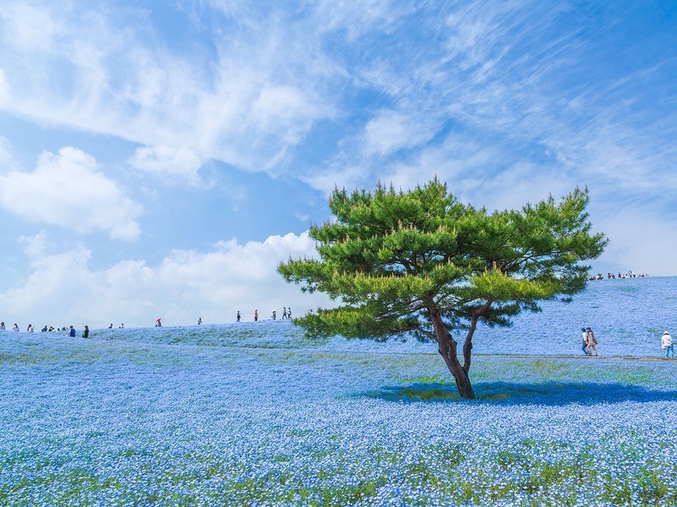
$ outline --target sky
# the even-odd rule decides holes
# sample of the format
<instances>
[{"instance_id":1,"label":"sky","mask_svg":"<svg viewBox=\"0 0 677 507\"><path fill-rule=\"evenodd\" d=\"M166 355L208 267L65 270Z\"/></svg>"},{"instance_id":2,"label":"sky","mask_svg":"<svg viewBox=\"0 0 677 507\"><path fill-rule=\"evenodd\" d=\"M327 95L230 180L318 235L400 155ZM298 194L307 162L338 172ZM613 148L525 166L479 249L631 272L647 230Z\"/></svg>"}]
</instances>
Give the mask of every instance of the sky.
<instances>
[{"instance_id":1,"label":"sky","mask_svg":"<svg viewBox=\"0 0 677 507\"><path fill-rule=\"evenodd\" d=\"M379 181L405 191L438 176L461 202L491 209L514 208L587 186L591 201L588 209L594 232L605 232L610 242L603 255L592 263L592 271L677 275L677 4L667 0L596 2L571 1L241 0L28 1L0 0L0 319L8 325L118 327L152 326L158 317L167 325L232 322L238 309L248 321L256 308L263 319L290 306L295 315L332 303L322 294L304 294L276 273L278 262L315 254L308 226L331 219L327 200L333 188L373 189Z\"/></svg>"}]
</instances>

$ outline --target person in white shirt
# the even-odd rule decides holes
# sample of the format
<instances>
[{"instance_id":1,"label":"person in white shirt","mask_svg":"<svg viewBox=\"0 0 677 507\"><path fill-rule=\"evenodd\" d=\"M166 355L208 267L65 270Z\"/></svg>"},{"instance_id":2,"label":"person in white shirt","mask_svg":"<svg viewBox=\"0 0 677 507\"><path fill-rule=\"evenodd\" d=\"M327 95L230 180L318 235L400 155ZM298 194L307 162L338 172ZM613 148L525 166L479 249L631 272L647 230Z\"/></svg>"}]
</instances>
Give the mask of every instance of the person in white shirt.
<instances>
[{"instance_id":1,"label":"person in white shirt","mask_svg":"<svg viewBox=\"0 0 677 507\"><path fill-rule=\"evenodd\" d=\"M663 333L661 340L662 345L661 347L665 352L665 358L674 357L674 347L673 340L670 334L669 334L667 330Z\"/></svg>"}]
</instances>

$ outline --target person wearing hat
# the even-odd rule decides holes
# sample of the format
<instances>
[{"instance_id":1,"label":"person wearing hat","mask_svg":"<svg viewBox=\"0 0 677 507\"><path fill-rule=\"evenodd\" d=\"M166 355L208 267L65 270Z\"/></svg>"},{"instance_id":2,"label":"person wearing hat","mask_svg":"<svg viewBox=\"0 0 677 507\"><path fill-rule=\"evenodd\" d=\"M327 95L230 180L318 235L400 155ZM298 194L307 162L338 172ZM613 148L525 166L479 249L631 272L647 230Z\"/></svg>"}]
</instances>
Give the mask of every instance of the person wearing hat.
<instances>
[{"instance_id":1,"label":"person wearing hat","mask_svg":"<svg viewBox=\"0 0 677 507\"><path fill-rule=\"evenodd\" d=\"M674 357L674 348L673 339L666 329L663 334L661 339L662 345L662 350L665 350L665 358Z\"/></svg>"},{"instance_id":2,"label":"person wearing hat","mask_svg":"<svg viewBox=\"0 0 677 507\"><path fill-rule=\"evenodd\" d=\"M588 348L588 334L586 328L581 328L582 334L582 350L585 355L590 355L590 352Z\"/></svg>"}]
</instances>

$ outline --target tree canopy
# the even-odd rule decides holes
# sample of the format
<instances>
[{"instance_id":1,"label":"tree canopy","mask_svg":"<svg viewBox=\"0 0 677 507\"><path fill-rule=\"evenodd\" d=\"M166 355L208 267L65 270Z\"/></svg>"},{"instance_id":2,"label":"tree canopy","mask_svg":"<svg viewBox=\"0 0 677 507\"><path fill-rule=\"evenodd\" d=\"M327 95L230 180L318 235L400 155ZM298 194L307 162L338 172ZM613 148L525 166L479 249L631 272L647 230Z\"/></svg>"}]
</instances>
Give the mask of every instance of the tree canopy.
<instances>
[{"instance_id":1,"label":"tree canopy","mask_svg":"<svg viewBox=\"0 0 677 507\"><path fill-rule=\"evenodd\" d=\"M593 234L586 210L589 200L588 190L577 189L557 201L551 196L535 204L526 204L520 210L489 211L460 203L447 189L446 184L436 179L405 193L379 183L374 192L334 190L328 203L335 219L310 227L310 236L316 240L319 259L291 259L279 265L278 270L288 282L300 284L304 291L322 291L339 302L338 307L309 314L296 320L311 335L343 335L347 337L382 339L401 333L414 333L437 342L439 351L456 382L460 395L465 398L475 398L469 377L473 336L478 322L482 321L491 326L509 326L512 317L523 311L539 311L538 302L556 298L566 300L585 287L589 268L583 261L599 257L608 241L602 233ZM464 333L462 365L453 333Z\"/></svg>"}]
</instances>

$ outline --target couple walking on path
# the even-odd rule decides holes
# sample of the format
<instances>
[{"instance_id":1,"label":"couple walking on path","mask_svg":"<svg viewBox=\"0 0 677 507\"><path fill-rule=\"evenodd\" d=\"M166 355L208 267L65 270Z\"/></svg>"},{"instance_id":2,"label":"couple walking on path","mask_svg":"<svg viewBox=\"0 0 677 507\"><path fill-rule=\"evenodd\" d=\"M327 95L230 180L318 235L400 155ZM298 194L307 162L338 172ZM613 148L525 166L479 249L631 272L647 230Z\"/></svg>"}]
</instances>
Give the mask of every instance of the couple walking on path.
<instances>
[{"instance_id":1,"label":"couple walking on path","mask_svg":"<svg viewBox=\"0 0 677 507\"><path fill-rule=\"evenodd\" d=\"M598 356L596 345L599 343L595 337L594 333L590 327L586 328L582 328L582 349L583 353L589 356Z\"/></svg>"}]
</instances>

